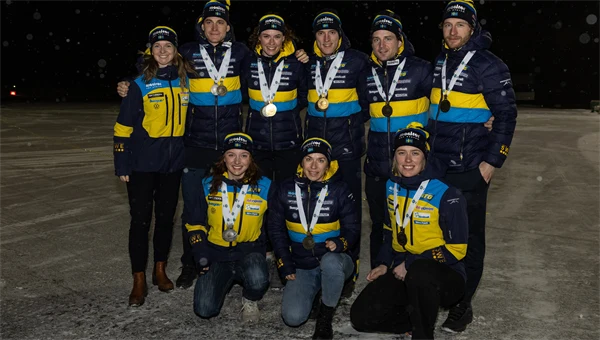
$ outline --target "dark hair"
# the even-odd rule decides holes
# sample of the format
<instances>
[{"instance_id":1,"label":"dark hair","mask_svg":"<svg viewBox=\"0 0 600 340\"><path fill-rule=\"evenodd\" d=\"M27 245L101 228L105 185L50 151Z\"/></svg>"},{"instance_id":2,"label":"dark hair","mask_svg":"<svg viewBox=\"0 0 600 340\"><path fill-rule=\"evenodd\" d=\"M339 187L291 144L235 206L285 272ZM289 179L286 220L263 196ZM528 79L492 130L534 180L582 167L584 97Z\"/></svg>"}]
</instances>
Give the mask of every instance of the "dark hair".
<instances>
[{"instance_id":1,"label":"dark hair","mask_svg":"<svg viewBox=\"0 0 600 340\"><path fill-rule=\"evenodd\" d=\"M257 46L260 44L259 37L260 33L259 32L260 25L257 25L254 29L248 40L248 46L253 53L255 51ZM288 24L284 22L285 30L284 36L286 41L290 41L296 43L303 41L296 36L294 31L290 28Z\"/></svg>"},{"instance_id":2,"label":"dark hair","mask_svg":"<svg viewBox=\"0 0 600 340\"><path fill-rule=\"evenodd\" d=\"M183 58L177 51L175 46L175 55L172 62L175 67L177 67L178 72L178 76L180 80L180 85L182 89L188 87L186 73L197 74L195 70L189 61ZM143 80L147 83L156 77L159 66L151 53L140 52L139 53L143 55L143 59L141 68L141 72L143 76ZM151 51L152 46L148 49Z\"/></svg>"},{"instance_id":3,"label":"dark hair","mask_svg":"<svg viewBox=\"0 0 600 340\"><path fill-rule=\"evenodd\" d=\"M225 178L223 174L227 171L225 160L225 155L223 154L213 165L209 174L213 177L210 188L209 193L215 194L219 191L224 178ZM254 160L252 154L250 154L250 162L249 166L244 175L244 177L241 182L249 185L256 188L258 187L258 182L261 177L260 170Z\"/></svg>"}]
</instances>

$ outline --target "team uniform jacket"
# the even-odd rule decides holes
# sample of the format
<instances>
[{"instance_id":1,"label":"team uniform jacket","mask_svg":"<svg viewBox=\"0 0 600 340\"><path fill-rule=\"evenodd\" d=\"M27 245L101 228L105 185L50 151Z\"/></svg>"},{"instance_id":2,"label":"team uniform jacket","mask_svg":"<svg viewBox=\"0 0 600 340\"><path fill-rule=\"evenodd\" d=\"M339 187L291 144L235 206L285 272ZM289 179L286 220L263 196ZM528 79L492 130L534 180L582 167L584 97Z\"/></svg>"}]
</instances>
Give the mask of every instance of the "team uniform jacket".
<instances>
[{"instance_id":1,"label":"team uniform jacket","mask_svg":"<svg viewBox=\"0 0 600 340\"><path fill-rule=\"evenodd\" d=\"M261 46L259 45L251 61L250 68L250 77L248 81L249 109L245 132L252 136L256 150L273 151L295 149L301 146L303 139L302 123L299 112L306 104L308 82L304 65L294 57L295 47L291 41L286 41L278 55L273 58L261 57ZM277 66L281 63L285 63L279 87L274 99L274 103L278 109L275 116L268 118L264 117L260 112L265 105L260 88L258 70L258 62L262 64L269 87L271 85Z\"/></svg>"},{"instance_id":2,"label":"team uniform jacket","mask_svg":"<svg viewBox=\"0 0 600 340\"><path fill-rule=\"evenodd\" d=\"M489 33L478 28L465 46L457 50L448 49L445 44L434 65L433 86L431 93L428 129L432 146L432 155L441 159L448 167L448 172L464 172L478 167L483 160L499 169L507 157L516 124L517 111L509 68L497 57L488 50L492 41ZM448 84L457 67L467 52L472 50L476 52L463 70L448 98L451 104L451 109L445 113L440 110L438 105L441 100L441 72L444 61L447 57L446 77ZM494 118L493 129L490 133L483 125L493 114Z\"/></svg>"},{"instance_id":3,"label":"team uniform jacket","mask_svg":"<svg viewBox=\"0 0 600 340\"><path fill-rule=\"evenodd\" d=\"M429 175L431 168L428 164L426 169L420 174L411 178L393 177L386 183L387 206L384 219L384 243L378 255L376 263L395 267L404 261L406 269L409 270L411 263L418 259L432 259L448 265L459 273L466 279L465 269L462 260L467 252L468 226L466 201L460 191ZM431 179L428 185L412 213L410 221L405 230L407 241L405 248L398 243L398 235L400 228L396 222L396 214L404 216L421 182L427 179ZM393 206L394 199L393 192L394 184L398 184L397 199L397 207Z\"/></svg>"},{"instance_id":4,"label":"team uniform jacket","mask_svg":"<svg viewBox=\"0 0 600 340\"><path fill-rule=\"evenodd\" d=\"M405 127L412 122L420 122L424 127L427 123L427 115L429 107L429 95L431 91L431 77L432 67L430 63L415 56L413 46L402 33L403 43L398 52L398 56L384 65L380 63L374 54L371 55L369 67L364 68L362 78L367 79L358 92L366 94L362 100L366 100L369 108L369 115L365 118L370 120L370 128L368 140L367 156L364 167L365 172L368 176L389 178L391 166L389 160L391 147L388 142L393 140L396 131ZM393 112L390 118L390 128L388 132L387 118L382 114L382 109L386 102L386 98L382 98L377 88L371 69L375 68L385 95L389 92L397 67L405 58L406 61L392 98L390 102Z\"/></svg>"},{"instance_id":5,"label":"team uniform jacket","mask_svg":"<svg viewBox=\"0 0 600 340\"><path fill-rule=\"evenodd\" d=\"M315 42L314 49L315 55L311 57L308 65L311 77L308 95L308 107L306 121L306 138L319 137L327 140L333 147L332 158L341 161L356 159L361 157L365 148L363 115L367 113L368 107L361 107L357 90L361 72L367 65L367 55L359 51L350 48L349 39L342 33L340 37L340 45L337 52L345 51L344 57L331 86L328 92L329 108L324 112L317 111L315 105L319 97L315 87L315 77L316 61L319 60L321 65L321 75L324 83L330 66L336 54L329 57L323 56Z\"/></svg>"},{"instance_id":6,"label":"team uniform jacket","mask_svg":"<svg viewBox=\"0 0 600 340\"><path fill-rule=\"evenodd\" d=\"M268 206L267 200L271 182L267 177L261 177L257 186L251 186L246 194L243 205L237 217L233 228L238 234L236 241L226 242L222 237L222 232L227 228L224 222L222 212L222 198L220 190L215 193L209 193L213 176L203 179L202 189L198 190L200 197L196 206L191 208L191 212L188 223L186 223L187 234L197 263L201 257L208 259L209 263L240 260L247 254L253 252L265 253L266 249L265 243L266 239L263 223L263 219ZM233 208L233 203L242 187L242 183L225 178L229 199L229 206Z\"/></svg>"},{"instance_id":7,"label":"team uniform jacket","mask_svg":"<svg viewBox=\"0 0 600 340\"><path fill-rule=\"evenodd\" d=\"M185 147L211 148L217 150L221 150L224 137L231 133L241 131L241 104L243 95L246 91L245 79L250 56L250 52L244 44L227 40L215 46L211 45L204 37L198 36L198 42L192 42L181 45L178 50L185 59L191 62L198 75L188 74L190 78L190 104L185 134ZM210 90L214 83L208 72L200 51L200 45L205 47L217 70L219 70L223 58L228 48L232 51L227 74L223 84L229 89L225 96L214 96ZM231 40L231 34L227 35Z\"/></svg>"},{"instance_id":8,"label":"team uniform jacket","mask_svg":"<svg viewBox=\"0 0 600 340\"><path fill-rule=\"evenodd\" d=\"M305 269L312 269L318 267L320 259L329 251L325 246L325 241L330 240L336 243L335 253L345 252L352 256L348 250L359 240L360 230L360 222L358 218L358 213L354 208L354 198L345 182L341 182L341 175L337 173L338 166L336 161L332 161L323 182L311 182L305 177L301 177L301 167L297 178L283 180L271 194L268 221L269 236L277 259L280 273L283 277L296 273L296 268ZM327 184L328 189L317 221L312 233L316 245L314 249L306 250L301 243L306 236L306 232L301 223L296 199L295 184L300 186L304 210L309 225L318 200L321 189Z\"/></svg>"},{"instance_id":9,"label":"team uniform jacket","mask_svg":"<svg viewBox=\"0 0 600 340\"><path fill-rule=\"evenodd\" d=\"M184 148L183 137L189 98L188 90L180 87L176 66L168 66L158 70L157 76L146 83L141 75L131 83L129 92L127 97L123 98L114 131L114 157L115 175L120 176L131 175L132 171L170 173L182 169L184 164Z\"/></svg>"}]
</instances>

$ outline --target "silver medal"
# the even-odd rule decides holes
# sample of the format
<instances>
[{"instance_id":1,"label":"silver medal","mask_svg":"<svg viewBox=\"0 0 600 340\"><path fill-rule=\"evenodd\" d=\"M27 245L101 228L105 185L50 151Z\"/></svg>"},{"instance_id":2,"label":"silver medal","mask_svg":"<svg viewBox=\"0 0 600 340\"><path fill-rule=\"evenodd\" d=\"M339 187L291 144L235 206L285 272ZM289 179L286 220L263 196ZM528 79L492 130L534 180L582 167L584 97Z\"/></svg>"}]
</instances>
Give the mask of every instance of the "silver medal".
<instances>
[{"instance_id":1,"label":"silver medal","mask_svg":"<svg viewBox=\"0 0 600 340\"><path fill-rule=\"evenodd\" d=\"M215 84L212 85L210 90L213 95L217 96L218 94L218 89L219 85L215 83Z\"/></svg>"},{"instance_id":2,"label":"silver medal","mask_svg":"<svg viewBox=\"0 0 600 340\"><path fill-rule=\"evenodd\" d=\"M223 231L222 236L224 241L229 242L233 242L237 239L238 233L233 229L233 225L228 225L226 230Z\"/></svg>"}]
</instances>

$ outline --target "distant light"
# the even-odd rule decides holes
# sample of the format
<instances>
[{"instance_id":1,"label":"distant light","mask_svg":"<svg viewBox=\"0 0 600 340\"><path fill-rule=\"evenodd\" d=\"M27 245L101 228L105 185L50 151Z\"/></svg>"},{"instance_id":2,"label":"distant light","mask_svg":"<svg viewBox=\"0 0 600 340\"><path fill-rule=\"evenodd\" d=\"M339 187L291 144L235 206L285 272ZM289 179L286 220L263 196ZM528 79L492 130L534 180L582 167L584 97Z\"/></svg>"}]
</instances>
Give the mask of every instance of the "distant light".
<instances>
[{"instance_id":1,"label":"distant light","mask_svg":"<svg viewBox=\"0 0 600 340\"><path fill-rule=\"evenodd\" d=\"M16 91L10 91L10 95L12 96L16 96Z\"/></svg>"},{"instance_id":2,"label":"distant light","mask_svg":"<svg viewBox=\"0 0 600 340\"><path fill-rule=\"evenodd\" d=\"M13 88L16 88L16 85L13 85Z\"/></svg>"}]
</instances>

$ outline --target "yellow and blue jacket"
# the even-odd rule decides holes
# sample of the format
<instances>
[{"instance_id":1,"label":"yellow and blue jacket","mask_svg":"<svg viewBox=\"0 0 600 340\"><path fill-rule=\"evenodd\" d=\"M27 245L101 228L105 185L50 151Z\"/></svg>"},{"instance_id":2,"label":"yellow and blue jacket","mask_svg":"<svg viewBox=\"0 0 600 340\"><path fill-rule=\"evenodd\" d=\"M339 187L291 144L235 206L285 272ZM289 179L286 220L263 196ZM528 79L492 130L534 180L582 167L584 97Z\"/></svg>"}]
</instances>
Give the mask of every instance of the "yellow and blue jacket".
<instances>
[{"instance_id":1,"label":"yellow and blue jacket","mask_svg":"<svg viewBox=\"0 0 600 340\"><path fill-rule=\"evenodd\" d=\"M253 252L266 253L266 235L263 225L265 213L268 207L268 193L270 189L271 181L265 177L261 177L256 186L250 186L234 225L234 229L238 234L236 241L226 242L222 237L222 233L227 227L224 222L222 212L222 198L220 190L215 193L210 193L210 188L213 176L203 179L202 189L197 191L199 196L195 207L190 207L190 212L186 226L188 239L192 245L192 250L197 263L201 257L208 259L209 263L240 260L247 254ZM229 205L232 206L243 184L237 181L229 180L226 172L224 180L227 186Z\"/></svg>"},{"instance_id":2,"label":"yellow and blue jacket","mask_svg":"<svg viewBox=\"0 0 600 340\"><path fill-rule=\"evenodd\" d=\"M414 48L403 32L401 38L403 43L399 49L396 57L383 65L372 53L370 60L370 64L363 72L362 78L366 79L366 82L362 82L359 92L367 95L361 97L369 108L369 115L364 118L370 119L370 129L368 137L367 157L364 166L364 170L367 176L389 178L391 165L389 161L391 146L388 141L392 141L396 131L405 127L412 122L420 122L424 127L427 123L427 115L429 108L429 95L431 91L432 67L430 63L414 55ZM393 112L390 118L389 132L387 119L382 113L382 109L386 103L386 98L382 98L377 88L372 72L374 68L383 88L383 92L388 94L397 66L406 59L405 64L390 102Z\"/></svg>"},{"instance_id":3,"label":"yellow and blue jacket","mask_svg":"<svg viewBox=\"0 0 600 340\"><path fill-rule=\"evenodd\" d=\"M341 174L337 173L338 167L337 161L331 161L329 169L322 182L311 182L306 177L302 177L302 170L299 166L297 177L287 179L279 183L269 199L270 205L268 217L268 227L269 237L278 260L277 264L282 277L295 273L297 268L304 269L312 269L318 267L320 259L329 251L325 246L325 241L329 240L336 243L335 252L345 252L352 256L354 255L349 251L359 239L360 233L360 223L358 213L355 209L354 198L346 183L341 180ZM306 232L300 221L295 189L296 183L300 188L304 210L309 226L318 199L324 199L322 208L312 234L316 244L314 250L306 250L301 243L306 236ZM327 185L328 189L325 197L318 197L322 188Z\"/></svg>"},{"instance_id":4,"label":"yellow and blue jacket","mask_svg":"<svg viewBox=\"0 0 600 340\"><path fill-rule=\"evenodd\" d=\"M362 52L350 48L350 41L342 31L337 52L345 51L344 57L331 86L328 92L329 108L324 112L317 111L315 105L319 98L318 94L315 88L315 73L317 59L321 65L321 74L323 82L335 55L327 57L323 55L314 42L314 54L307 65L311 76L309 84L305 138L317 137L325 139L333 146L332 159L342 161L360 158L365 149L364 130L364 123L363 116L368 114L368 107L362 107L358 97L362 94L357 91L361 73L367 64L368 56Z\"/></svg>"},{"instance_id":5,"label":"yellow and blue jacket","mask_svg":"<svg viewBox=\"0 0 600 340\"><path fill-rule=\"evenodd\" d=\"M466 279L464 264L461 260L465 257L467 249L468 231L467 205L465 199L459 190L449 186L443 182L434 178L431 163L428 163L425 170L419 175L409 178L398 177L392 176L386 183L387 208L384 217L384 243L374 263L394 267L404 262L407 270L416 259L432 259L449 266L460 274ZM404 247L398 242L398 235L401 231L401 227L396 224L396 215L404 216L421 182L430 178L429 184L417 204L404 231L408 242ZM396 183L398 186L397 197L397 205L394 207L394 195L393 190Z\"/></svg>"},{"instance_id":6,"label":"yellow and blue jacket","mask_svg":"<svg viewBox=\"0 0 600 340\"><path fill-rule=\"evenodd\" d=\"M157 71L157 76L146 83L141 76L135 79L132 83L127 97L123 98L118 116L114 128L114 163L116 176L130 175L132 171L169 173L182 169L184 165L184 146L183 137L189 98L188 89L181 89L176 66L168 66Z\"/></svg>"},{"instance_id":7,"label":"yellow and blue jacket","mask_svg":"<svg viewBox=\"0 0 600 340\"><path fill-rule=\"evenodd\" d=\"M300 147L303 141L303 133L300 112L307 104L308 82L304 65L294 55L296 49L292 41L285 41L279 55L269 58L261 55L261 46L258 45L250 64L250 72L248 82L249 108L245 131L253 138L255 148L265 151L274 151L296 149ZM277 114L269 118L264 117L260 112L265 104L260 89L258 71L258 63L262 63L269 86L274 76L276 68L281 62L285 62L279 87L274 99L274 103L277 108Z\"/></svg>"},{"instance_id":8,"label":"yellow and blue jacket","mask_svg":"<svg viewBox=\"0 0 600 340\"><path fill-rule=\"evenodd\" d=\"M430 134L431 155L440 158L448 167L448 172L458 173L478 168L481 161L485 161L495 167L500 168L507 157L514 132L517 114L516 101L509 70L503 61L488 50L492 41L490 33L478 27L467 43L462 48L455 50L443 45L442 52L436 59L434 64L433 83L430 99L429 122L427 128ZM448 98L451 104L450 110L444 113L439 108L439 104L442 99L441 78L442 65L447 59L446 74L447 83L468 51L476 51L471 60L464 66L458 79ZM493 114L494 118L493 129L490 133L483 125Z\"/></svg>"},{"instance_id":9,"label":"yellow and blue jacket","mask_svg":"<svg viewBox=\"0 0 600 340\"><path fill-rule=\"evenodd\" d=\"M179 53L187 60L191 62L197 74L188 74L190 81L190 104L185 134L185 147L200 148L210 148L222 151L223 141L226 135L234 132L241 131L241 102L247 91L245 81L247 76L249 61L251 55L249 49L242 43L233 41L231 34L227 34L225 41L215 46L211 45L204 36L198 36L198 41L184 44L178 48ZM226 96L214 96L210 90L214 83L208 72L200 51L200 45L204 46L218 71L227 50L231 49L231 57L227 74L224 83L228 90ZM198 165L188 164L193 167Z\"/></svg>"}]
</instances>

